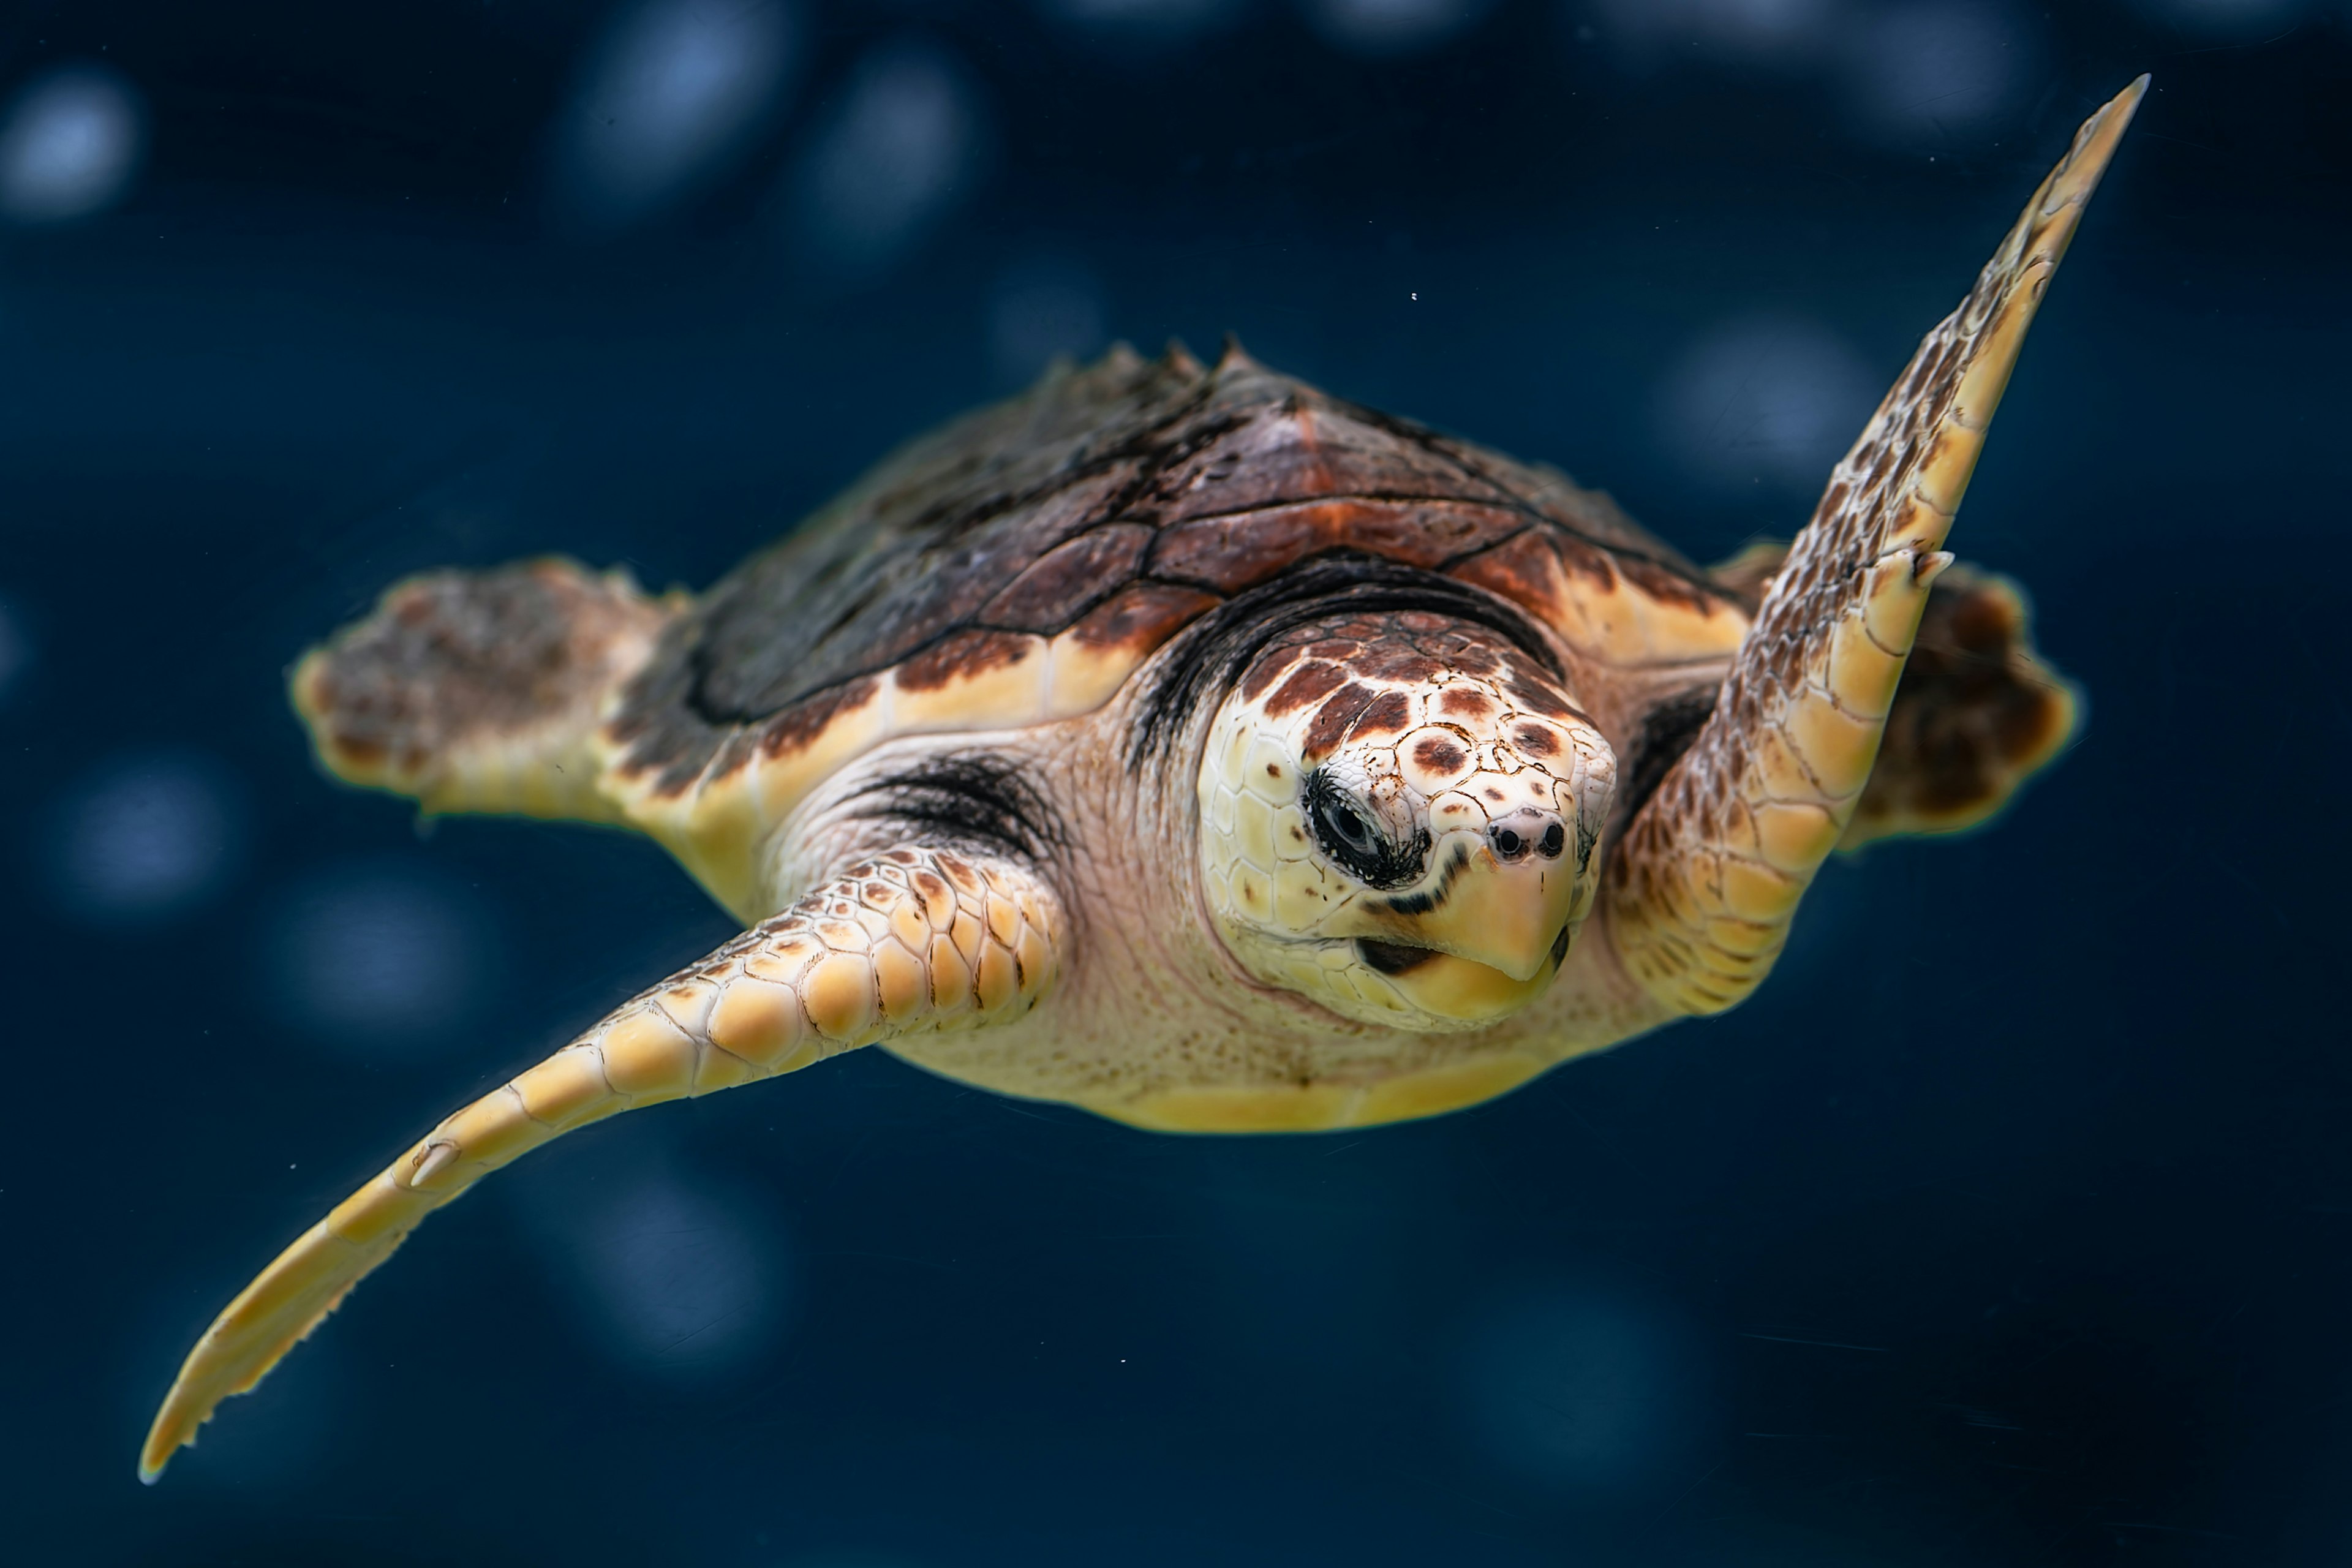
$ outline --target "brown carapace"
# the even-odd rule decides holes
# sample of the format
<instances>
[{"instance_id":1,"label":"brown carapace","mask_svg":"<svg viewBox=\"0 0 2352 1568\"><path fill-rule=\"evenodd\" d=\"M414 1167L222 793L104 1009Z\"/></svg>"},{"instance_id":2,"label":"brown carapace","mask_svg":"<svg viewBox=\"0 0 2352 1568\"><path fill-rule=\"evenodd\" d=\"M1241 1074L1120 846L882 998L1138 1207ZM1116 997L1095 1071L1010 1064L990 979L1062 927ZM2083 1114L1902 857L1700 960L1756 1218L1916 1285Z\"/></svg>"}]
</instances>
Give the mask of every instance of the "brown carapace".
<instances>
[{"instance_id":1,"label":"brown carapace","mask_svg":"<svg viewBox=\"0 0 2352 1568\"><path fill-rule=\"evenodd\" d=\"M446 1119L294 1243L222 1312L186 1360L140 1457L151 1480L226 1395L249 1388L434 1209L536 1145L604 1115L769 1078L870 1043L960 1080L1167 1130L1305 1131L1426 1116L1495 1095L1564 1060L1739 1001L1769 973L1807 883L1835 846L1980 824L2065 744L2076 700L2030 647L2023 598L2003 579L1954 566L1942 545L2028 323L2146 82L2093 115L1956 311L1928 335L1793 541L1704 570L1561 474L1328 396L1229 349L1214 364L1117 351L908 446L811 521L701 595L646 596L627 578L555 559L412 579L296 668L292 695L329 772L449 812L500 812L619 824L657 837L747 928L711 956L623 1004L553 1057Z\"/></svg>"}]
</instances>

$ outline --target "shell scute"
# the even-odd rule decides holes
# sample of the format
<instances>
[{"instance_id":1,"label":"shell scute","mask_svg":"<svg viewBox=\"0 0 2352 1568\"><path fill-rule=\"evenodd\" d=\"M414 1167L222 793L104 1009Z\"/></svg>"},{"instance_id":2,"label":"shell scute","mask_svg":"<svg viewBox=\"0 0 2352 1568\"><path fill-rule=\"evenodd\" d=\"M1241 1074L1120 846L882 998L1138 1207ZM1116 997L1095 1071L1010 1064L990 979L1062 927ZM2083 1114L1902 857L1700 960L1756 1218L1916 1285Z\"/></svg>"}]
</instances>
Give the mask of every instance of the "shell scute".
<instances>
[{"instance_id":1,"label":"shell scute","mask_svg":"<svg viewBox=\"0 0 2352 1568\"><path fill-rule=\"evenodd\" d=\"M1130 582L1153 538L1153 530L1136 523L1114 523L1086 531L1047 551L982 606L982 616L993 626L1050 634L1071 625L1078 616Z\"/></svg>"},{"instance_id":2,"label":"shell scute","mask_svg":"<svg viewBox=\"0 0 2352 1568\"><path fill-rule=\"evenodd\" d=\"M1192 588L1160 583L1139 583L1124 590L1071 626L1066 634L1076 646L1090 649L1129 649L1138 661L1181 628L1218 604L1218 597Z\"/></svg>"},{"instance_id":3,"label":"shell scute","mask_svg":"<svg viewBox=\"0 0 2352 1568\"><path fill-rule=\"evenodd\" d=\"M1481 472L1466 471L1458 456L1404 424L1270 376L1254 364L1248 368L1271 384L1255 405L1170 468L1154 492L1166 498L1157 516L1163 529L1202 519L1280 506L1305 497L1330 497L1457 502L1466 500L1508 503L1509 492Z\"/></svg>"},{"instance_id":4,"label":"shell scute","mask_svg":"<svg viewBox=\"0 0 2352 1568\"><path fill-rule=\"evenodd\" d=\"M1504 507L1471 504L1441 498L1400 500L1345 497L1300 502L1176 523L1161 531L1150 560L1153 572L1203 584L1229 595L1255 586L1317 552L1348 547L1433 571L1528 526L1528 519Z\"/></svg>"}]
</instances>

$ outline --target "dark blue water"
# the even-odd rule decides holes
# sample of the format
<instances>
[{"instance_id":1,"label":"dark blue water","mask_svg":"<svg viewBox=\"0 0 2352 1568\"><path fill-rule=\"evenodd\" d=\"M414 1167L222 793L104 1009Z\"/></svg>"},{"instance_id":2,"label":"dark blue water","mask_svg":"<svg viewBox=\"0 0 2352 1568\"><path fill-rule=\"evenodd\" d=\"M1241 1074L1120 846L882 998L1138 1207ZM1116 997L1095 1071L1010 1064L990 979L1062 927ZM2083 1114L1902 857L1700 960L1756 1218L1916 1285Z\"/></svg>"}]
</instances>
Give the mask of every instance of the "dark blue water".
<instances>
[{"instance_id":1,"label":"dark blue water","mask_svg":"<svg viewBox=\"0 0 2352 1568\"><path fill-rule=\"evenodd\" d=\"M10 1128L0 1151L0 1560L29 1563L682 1563L804 1568L1060 1563L1865 1564L2330 1563L2352 1551L2352 1089L2345 1042L2345 458L2351 422L2352 11L2289 0L2012 6L1962 0L904 4L24 5L0 13L0 775ZM2042 312L1954 542L2032 589L2044 649L2090 693L2081 743L1990 833L1889 847L1831 868L1758 999L1435 1122L1323 1138L1178 1141L962 1089L869 1051L780 1083L597 1126L445 1213L150 1491L132 1479L137 1439L187 1344L254 1268L421 1130L730 930L650 844L584 828L414 816L317 775L280 693L288 661L406 571L555 550L701 585L928 423L1019 384L1054 353L1234 332L1276 368L1573 472L1703 559L1790 528L1915 338L1954 301L2081 116L2143 68L2157 83Z\"/></svg>"}]
</instances>

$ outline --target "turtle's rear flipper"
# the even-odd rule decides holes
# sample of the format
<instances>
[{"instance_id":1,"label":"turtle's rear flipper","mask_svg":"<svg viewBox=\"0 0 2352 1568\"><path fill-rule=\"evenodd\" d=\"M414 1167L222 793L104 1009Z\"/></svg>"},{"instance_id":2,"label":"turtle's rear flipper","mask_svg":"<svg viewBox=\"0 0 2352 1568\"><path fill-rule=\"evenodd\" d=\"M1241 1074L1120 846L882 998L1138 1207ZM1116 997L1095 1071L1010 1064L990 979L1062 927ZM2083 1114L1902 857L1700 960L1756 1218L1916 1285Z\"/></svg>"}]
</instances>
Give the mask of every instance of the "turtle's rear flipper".
<instances>
[{"instance_id":1,"label":"turtle's rear flipper","mask_svg":"<svg viewBox=\"0 0 2352 1568\"><path fill-rule=\"evenodd\" d=\"M2027 604L2015 584L1962 563L1946 571L1930 587L1916 638L1897 688L1870 778L1838 845L1849 851L1885 837L1958 832L1979 825L1998 813L2029 777L2051 762L2075 732L2079 703L2076 689L2032 648ZM1757 605L1785 561L1789 546L1782 542L1759 542L1711 571L1717 581Z\"/></svg>"},{"instance_id":2,"label":"turtle's rear flipper","mask_svg":"<svg viewBox=\"0 0 2352 1568\"><path fill-rule=\"evenodd\" d=\"M428 811L506 813L620 822L622 814L599 792L592 740L609 695L643 664L676 605L645 596L624 571L596 575L567 559L543 558L483 572L444 571L410 578L387 590L373 613L304 656L291 675L291 696L328 770L349 782L415 797Z\"/></svg>"},{"instance_id":3,"label":"turtle's rear flipper","mask_svg":"<svg viewBox=\"0 0 2352 1568\"><path fill-rule=\"evenodd\" d=\"M1714 1013L1741 1001L1772 967L1801 896L1826 857L1857 819L1936 582L1952 563L1943 545L2030 323L2091 194L2146 87L2145 77L2089 119L1955 312L1929 333L1844 460L1769 586L1707 720L1612 848L1602 901L1611 944L1628 973L1665 1013ZM1981 579L1970 598L1991 605Z\"/></svg>"},{"instance_id":4,"label":"turtle's rear flipper","mask_svg":"<svg viewBox=\"0 0 2352 1568\"><path fill-rule=\"evenodd\" d=\"M2074 732L2078 703L2072 685L2036 656L2029 638L2027 605L2012 583L1960 563L1936 579L1890 712L1871 778L1839 843L1846 850L1891 835L1950 833L1976 826L1997 813L2028 777L2053 760Z\"/></svg>"}]
</instances>

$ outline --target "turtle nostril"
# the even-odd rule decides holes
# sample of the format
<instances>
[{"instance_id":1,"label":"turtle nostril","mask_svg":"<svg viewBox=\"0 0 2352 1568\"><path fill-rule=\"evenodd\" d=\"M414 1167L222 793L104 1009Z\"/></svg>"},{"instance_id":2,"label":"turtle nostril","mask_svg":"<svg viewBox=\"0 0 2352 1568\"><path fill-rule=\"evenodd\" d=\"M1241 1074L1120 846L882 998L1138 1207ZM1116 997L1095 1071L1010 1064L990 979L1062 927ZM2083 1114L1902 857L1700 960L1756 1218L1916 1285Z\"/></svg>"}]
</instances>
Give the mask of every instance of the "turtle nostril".
<instances>
[{"instance_id":1,"label":"turtle nostril","mask_svg":"<svg viewBox=\"0 0 2352 1568\"><path fill-rule=\"evenodd\" d=\"M1504 821L1492 823L1487 831L1488 842L1497 860L1509 865L1524 858L1531 852L1539 852L1547 859L1556 859L1565 851L1567 833L1559 818L1552 813L1523 808Z\"/></svg>"}]
</instances>

